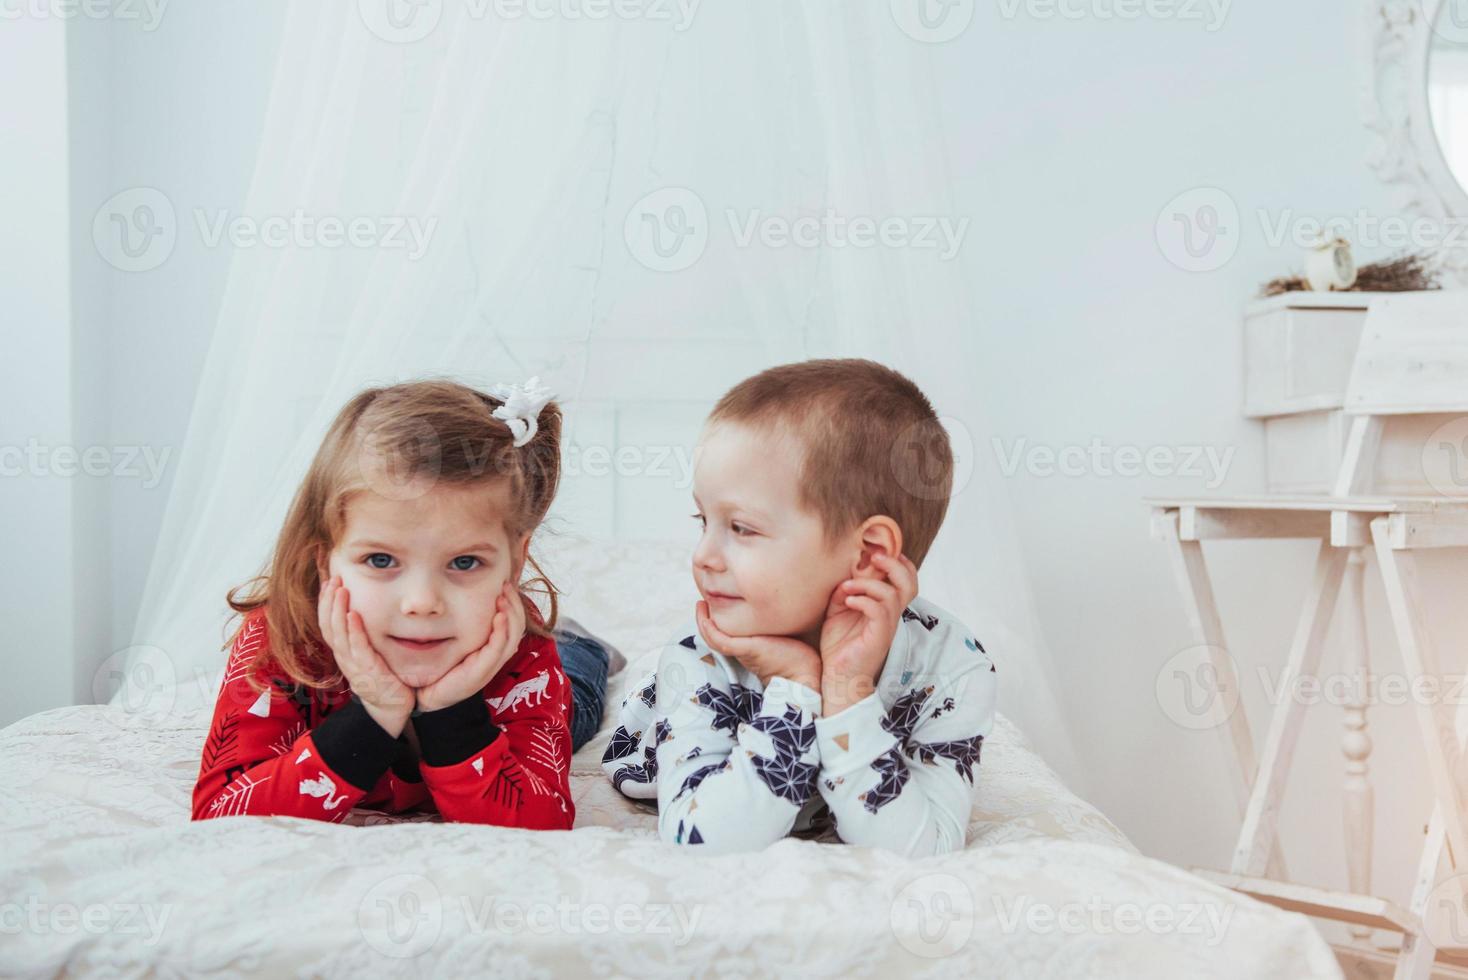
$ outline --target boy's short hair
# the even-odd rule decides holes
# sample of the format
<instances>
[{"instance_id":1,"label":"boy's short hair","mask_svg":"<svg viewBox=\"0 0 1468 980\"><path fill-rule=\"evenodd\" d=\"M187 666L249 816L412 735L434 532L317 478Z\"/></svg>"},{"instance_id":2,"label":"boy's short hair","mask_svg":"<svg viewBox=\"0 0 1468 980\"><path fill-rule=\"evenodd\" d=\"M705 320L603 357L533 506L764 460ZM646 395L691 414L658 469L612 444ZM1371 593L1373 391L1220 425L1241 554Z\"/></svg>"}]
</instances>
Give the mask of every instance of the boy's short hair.
<instances>
[{"instance_id":1,"label":"boy's short hair","mask_svg":"<svg viewBox=\"0 0 1468 980\"><path fill-rule=\"evenodd\" d=\"M756 374L735 386L718 401L707 423L735 422L794 436L803 444L804 458L800 481L802 504L821 517L828 539L846 533L868 518L881 514L892 518L903 532L903 552L920 567L944 519L952 487L954 462L947 434L925 395L911 380L893 369L865 359L823 359L781 365Z\"/></svg>"}]
</instances>

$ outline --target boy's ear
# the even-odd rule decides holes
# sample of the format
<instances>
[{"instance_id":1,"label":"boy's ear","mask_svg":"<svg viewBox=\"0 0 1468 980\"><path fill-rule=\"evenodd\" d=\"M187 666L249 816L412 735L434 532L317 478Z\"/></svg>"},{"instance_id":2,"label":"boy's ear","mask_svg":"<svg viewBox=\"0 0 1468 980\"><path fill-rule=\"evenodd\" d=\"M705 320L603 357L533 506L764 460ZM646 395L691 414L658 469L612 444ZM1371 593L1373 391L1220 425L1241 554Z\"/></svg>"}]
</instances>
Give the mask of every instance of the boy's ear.
<instances>
[{"instance_id":1,"label":"boy's ear","mask_svg":"<svg viewBox=\"0 0 1468 980\"><path fill-rule=\"evenodd\" d=\"M859 526L857 536L860 551L852 571L852 577L880 577L884 575L871 561L873 555L882 554L895 558L902 553L902 531L893 518L882 515L877 515L869 518Z\"/></svg>"}]
</instances>

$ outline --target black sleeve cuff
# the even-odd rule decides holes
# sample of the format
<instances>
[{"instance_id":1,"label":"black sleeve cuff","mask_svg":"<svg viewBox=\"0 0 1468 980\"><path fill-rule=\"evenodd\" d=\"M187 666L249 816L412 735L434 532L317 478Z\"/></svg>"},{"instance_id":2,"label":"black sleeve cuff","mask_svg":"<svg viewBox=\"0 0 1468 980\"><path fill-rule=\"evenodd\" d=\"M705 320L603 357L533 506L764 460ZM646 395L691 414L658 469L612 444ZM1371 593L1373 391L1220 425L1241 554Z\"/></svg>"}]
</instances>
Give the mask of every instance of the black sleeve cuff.
<instances>
[{"instance_id":1,"label":"black sleeve cuff","mask_svg":"<svg viewBox=\"0 0 1468 980\"><path fill-rule=\"evenodd\" d=\"M423 781L418 765L417 757L408 738L404 735L398 737L398 747L396 755L391 764L391 771L402 781L412 783L419 783Z\"/></svg>"},{"instance_id":2,"label":"black sleeve cuff","mask_svg":"<svg viewBox=\"0 0 1468 980\"><path fill-rule=\"evenodd\" d=\"M433 711L414 714L412 720L418 739L423 763L435 767L458 764L488 746L498 737L500 730L490 719L488 708L481 693L476 694L457 704Z\"/></svg>"},{"instance_id":3,"label":"black sleeve cuff","mask_svg":"<svg viewBox=\"0 0 1468 980\"><path fill-rule=\"evenodd\" d=\"M332 770L360 790L370 791L387 770L397 752L398 740L386 732L368 713L355 693L348 704L329 715L311 734L322 761Z\"/></svg>"}]
</instances>

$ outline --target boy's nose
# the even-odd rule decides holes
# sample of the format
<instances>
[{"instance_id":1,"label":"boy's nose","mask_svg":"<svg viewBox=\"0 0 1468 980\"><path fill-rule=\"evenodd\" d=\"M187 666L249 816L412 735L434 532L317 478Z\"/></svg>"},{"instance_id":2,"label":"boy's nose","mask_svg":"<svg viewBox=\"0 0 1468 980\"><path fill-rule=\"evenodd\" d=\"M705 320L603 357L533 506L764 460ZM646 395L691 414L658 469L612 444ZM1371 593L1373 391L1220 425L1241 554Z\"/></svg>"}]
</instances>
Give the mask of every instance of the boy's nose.
<instances>
[{"instance_id":1,"label":"boy's nose","mask_svg":"<svg viewBox=\"0 0 1468 980\"><path fill-rule=\"evenodd\" d=\"M706 534L695 549L693 561L695 567L714 571L723 571L722 558L718 548L709 542Z\"/></svg>"}]
</instances>

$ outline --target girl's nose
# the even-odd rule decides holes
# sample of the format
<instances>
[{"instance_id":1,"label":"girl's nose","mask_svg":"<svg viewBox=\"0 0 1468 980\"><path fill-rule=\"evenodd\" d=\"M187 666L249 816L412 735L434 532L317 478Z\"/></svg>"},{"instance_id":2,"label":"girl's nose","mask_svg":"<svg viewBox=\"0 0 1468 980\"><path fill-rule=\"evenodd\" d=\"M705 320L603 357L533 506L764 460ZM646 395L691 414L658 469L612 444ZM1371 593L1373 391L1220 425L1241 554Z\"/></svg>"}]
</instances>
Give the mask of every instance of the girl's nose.
<instances>
[{"instance_id":1,"label":"girl's nose","mask_svg":"<svg viewBox=\"0 0 1468 980\"><path fill-rule=\"evenodd\" d=\"M407 583L401 599L401 610L404 615L415 615L419 616L436 615L442 612L441 595L435 584L426 578L413 578Z\"/></svg>"}]
</instances>

